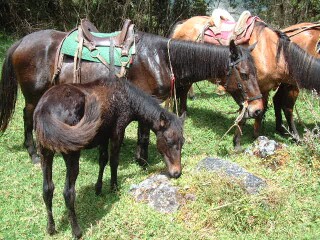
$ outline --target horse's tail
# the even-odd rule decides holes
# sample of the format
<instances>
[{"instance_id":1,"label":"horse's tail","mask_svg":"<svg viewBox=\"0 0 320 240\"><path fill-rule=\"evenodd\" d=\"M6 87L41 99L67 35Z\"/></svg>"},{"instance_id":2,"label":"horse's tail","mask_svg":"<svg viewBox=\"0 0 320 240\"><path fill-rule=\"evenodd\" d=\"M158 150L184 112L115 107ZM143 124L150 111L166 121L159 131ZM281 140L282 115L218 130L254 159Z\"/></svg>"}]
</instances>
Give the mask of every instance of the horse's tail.
<instances>
[{"instance_id":1,"label":"horse's tail","mask_svg":"<svg viewBox=\"0 0 320 240\"><path fill-rule=\"evenodd\" d=\"M7 52L2 68L2 71L0 83L0 131L3 132L5 131L12 117L14 112L17 95L18 83L13 67L12 59L12 55L22 41L20 40L10 47Z\"/></svg>"},{"instance_id":2,"label":"horse's tail","mask_svg":"<svg viewBox=\"0 0 320 240\"><path fill-rule=\"evenodd\" d=\"M61 152L66 153L74 151L78 151L82 149L91 142L96 135L102 123L101 114L101 109L100 104L97 100L96 95L86 95L84 110L84 114L80 121L75 125L72 126L65 123L56 118L52 117L52 115L38 104L41 107L37 107L34 116L34 125L35 131L37 138L38 143L42 146L56 152Z\"/></svg>"}]
</instances>

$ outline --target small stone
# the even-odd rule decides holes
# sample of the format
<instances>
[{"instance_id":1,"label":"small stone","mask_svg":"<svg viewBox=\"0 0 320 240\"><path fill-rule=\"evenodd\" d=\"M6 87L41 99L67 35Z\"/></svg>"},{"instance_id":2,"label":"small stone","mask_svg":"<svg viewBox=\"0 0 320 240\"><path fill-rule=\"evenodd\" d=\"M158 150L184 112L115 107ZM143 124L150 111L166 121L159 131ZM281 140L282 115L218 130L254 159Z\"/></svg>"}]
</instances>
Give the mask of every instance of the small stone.
<instances>
[{"instance_id":1,"label":"small stone","mask_svg":"<svg viewBox=\"0 0 320 240\"><path fill-rule=\"evenodd\" d=\"M171 213L176 211L179 209L182 196L179 192L179 189L171 184L167 176L161 174L159 175L155 175L151 176L139 184L133 184L130 188L129 192L134 196L137 201L142 201L147 202L149 206L150 206L156 210L165 213Z\"/></svg>"}]
</instances>

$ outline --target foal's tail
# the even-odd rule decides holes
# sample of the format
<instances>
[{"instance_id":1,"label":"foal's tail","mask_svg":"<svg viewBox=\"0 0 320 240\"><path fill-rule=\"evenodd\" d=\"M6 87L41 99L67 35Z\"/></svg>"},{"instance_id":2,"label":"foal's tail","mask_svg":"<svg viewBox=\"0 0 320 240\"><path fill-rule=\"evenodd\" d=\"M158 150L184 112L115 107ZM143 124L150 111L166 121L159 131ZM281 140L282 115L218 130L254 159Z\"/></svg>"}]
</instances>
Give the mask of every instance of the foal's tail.
<instances>
[{"instance_id":1,"label":"foal's tail","mask_svg":"<svg viewBox=\"0 0 320 240\"><path fill-rule=\"evenodd\" d=\"M10 47L7 52L2 68L2 71L0 83L0 131L3 132L5 131L12 117L14 112L17 95L18 83L13 67L12 59L12 55L19 45L21 40Z\"/></svg>"},{"instance_id":2,"label":"foal's tail","mask_svg":"<svg viewBox=\"0 0 320 240\"><path fill-rule=\"evenodd\" d=\"M84 114L81 120L77 124L72 126L65 123L54 117L50 113L50 111L46 111L44 107L39 102L34 114L34 125L35 131L37 138L38 143L42 146L56 152L61 152L66 153L74 151L78 151L82 149L91 142L96 135L102 123L101 114L101 109L100 104L97 100L96 95L86 95L84 110Z\"/></svg>"}]
</instances>

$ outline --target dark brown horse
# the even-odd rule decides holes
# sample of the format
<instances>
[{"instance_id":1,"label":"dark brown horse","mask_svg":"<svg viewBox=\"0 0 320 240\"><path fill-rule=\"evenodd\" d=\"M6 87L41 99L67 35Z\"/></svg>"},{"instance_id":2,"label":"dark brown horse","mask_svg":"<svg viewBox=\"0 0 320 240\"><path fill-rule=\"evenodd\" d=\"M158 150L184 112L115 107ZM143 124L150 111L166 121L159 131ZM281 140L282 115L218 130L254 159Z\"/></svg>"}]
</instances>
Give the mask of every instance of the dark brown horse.
<instances>
[{"instance_id":1,"label":"dark brown horse","mask_svg":"<svg viewBox=\"0 0 320 240\"><path fill-rule=\"evenodd\" d=\"M292 86L298 86L302 88L320 90L319 82L320 61L315 58L290 41L278 31L274 30L265 23L257 20L254 24L252 33L248 42L243 46L255 46L251 53L257 69L257 73L260 90L263 96L264 109L266 109L268 100L269 92L278 87L280 83L285 83ZM177 24L172 33L173 38L195 41L201 35L201 31L210 20L210 17L195 16ZM260 131L263 115L262 113L255 119L254 130L254 135L257 137ZM234 137L235 148L240 150L240 131L237 130Z\"/></svg>"},{"instance_id":2,"label":"dark brown horse","mask_svg":"<svg viewBox=\"0 0 320 240\"><path fill-rule=\"evenodd\" d=\"M248 50L234 45L227 47L204 45L175 40L170 41L166 38L141 32L137 32L136 37L136 53L131 66L127 73L127 78L135 85L147 93L156 97L161 100L165 100L172 91L172 73L175 77L175 85L177 89L177 95L184 101L180 93L193 82L209 78L221 78L229 72L228 91L235 96L238 103L248 101L249 105L245 117L256 117L262 110L262 100L257 98L261 95L256 79L256 73L253 61ZM67 33L53 30L43 30L26 36L16 43L9 49L3 66L0 90L0 131L5 130L14 110L18 83L25 98L24 119L24 144L34 163L39 161L34 145L32 134L33 112L42 94L52 86L51 80L54 70L55 54L60 43ZM81 70L81 79L83 83L108 75L110 71L101 63L82 61ZM149 129L139 123L138 132L138 148L136 157L140 164L144 164L148 157L147 149L149 140ZM65 57L58 80L59 84L69 82L73 79L73 57ZM181 109L185 111L186 106L182 104Z\"/></svg>"},{"instance_id":3,"label":"dark brown horse","mask_svg":"<svg viewBox=\"0 0 320 240\"><path fill-rule=\"evenodd\" d=\"M82 232L77 220L74 206L75 198L75 185L79 170L79 164L80 150L99 146L103 153L98 161L100 166L98 179L96 185L96 194L101 193L103 173L108 160L108 145L110 144L111 189L117 189L117 170L119 162L119 154L125 131L129 123L135 120L139 121L150 128L155 132L157 149L163 155L170 177L178 178L181 174L181 150L184 142L183 133L183 125L184 117L180 118L159 106L159 102L150 96L135 87L129 82L125 80L103 80L84 84L63 84L52 87L41 97L34 113L34 124L36 136L39 145L43 174L43 196L48 215L48 229L49 234L55 233L55 225L52 213L52 202L54 187L52 179L52 168L54 153L61 152L65 161L67 172L64 193L65 202L68 209L73 235L77 238L81 238Z\"/></svg>"},{"instance_id":4,"label":"dark brown horse","mask_svg":"<svg viewBox=\"0 0 320 240\"><path fill-rule=\"evenodd\" d=\"M297 98L299 94L299 89L296 85L292 85L284 83L282 83L279 87L276 93L273 98L274 107L276 119L276 127L277 131L283 134L286 132L282 125L283 124L281 111L283 111L288 124L289 129L293 134L296 139L299 139L299 134L297 130L294 122L293 113L293 109ZM317 58L320 58L320 22L316 23L302 23L296 24L281 30L283 32L289 37L291 41L295 43L311 55Z\"/></svg>"}]
</instances>

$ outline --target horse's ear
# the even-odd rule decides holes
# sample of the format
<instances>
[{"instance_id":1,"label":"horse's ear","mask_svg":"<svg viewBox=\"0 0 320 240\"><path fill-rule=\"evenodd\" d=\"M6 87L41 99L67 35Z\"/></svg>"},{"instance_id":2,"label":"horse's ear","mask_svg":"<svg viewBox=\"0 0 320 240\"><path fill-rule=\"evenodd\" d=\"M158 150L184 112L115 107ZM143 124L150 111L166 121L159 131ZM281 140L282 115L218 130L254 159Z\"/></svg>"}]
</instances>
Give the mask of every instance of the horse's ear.
<instances>
[{"instance_id":1,"label":"horse's ear","mask_svg":"<svg viewBox=\"0 0 320 240\"><path fill-rule=\"evenodd\" d=\"M238 59L239 55L239 51L238 48L235 43L233 39L232 41L231 39L229 47L231 55L231 59L234 61Z\"/></svg>"},{"instance_id":2,"label":"horse's ear","mask_svg":"<svg viewBox=\"0 0 320 240\"><path fill-rule=\"evenodd\" d=\"M250 52L253 51L258 42L256 42L253 44L248 46L248 49Z\"/></svg>"},{"instance_id":3,"label":"horse's ear","mask_svg":"<svg viewBox=\"0 0 320 240\"><path fill-rule=\"evenodd\" d=\"M170 121L167 117L164 112L161 112L160 117L160 127L163 128L167 128L168 124L169 126Z\"/></svg>"},{"instance_id":4,"label":"horse's ear","mask_svg":"<svg viewBox=\"0 0 320 240\"><path fill-rule=\"evenodd\" d=\"M186 118L186 112L182 112L184 113L179 117L182 122L183 125Z\"/></svg>"}]
</instances>

